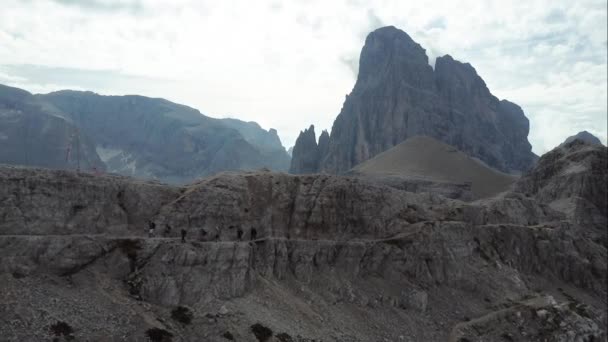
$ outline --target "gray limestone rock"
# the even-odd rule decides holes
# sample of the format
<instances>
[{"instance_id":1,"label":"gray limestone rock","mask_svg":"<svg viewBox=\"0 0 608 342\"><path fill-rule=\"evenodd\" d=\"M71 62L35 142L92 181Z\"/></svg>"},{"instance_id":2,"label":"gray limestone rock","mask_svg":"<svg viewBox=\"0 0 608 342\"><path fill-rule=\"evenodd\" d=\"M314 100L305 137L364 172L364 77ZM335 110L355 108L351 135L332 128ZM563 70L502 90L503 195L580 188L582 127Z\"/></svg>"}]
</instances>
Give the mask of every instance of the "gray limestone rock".
<instances>
[{"instance_id":1,"label":"gray limestone rock","mask_svg":"<svg viewBox=\"0 0 608 342\"><path fill-rule=\"evenodd\" d=\"M535 335L541 330L553 339L568 339L569 334L605 338L607 246L579 232L585 228L535 198L516 191L480 201L464 202L429 193L414 193L357 178L319 174L297 176L268 172L225 172L185 187L174 187L113 176L5 167L0 174L0 198L8 199L0 209L0 289L8 302L0 307L0 332L8 341L49 339L48 324L58 320L69 323L78 339L94 338L105 331L105 338L142 339L148 329L161 328L184 340L222 341L227 330L235 339L252 340L250 327L258 322L272 330L305 340L342 341L399 340L399 335L415 340L447 340L452 336L483 340L501 333ZM549 313L518 321L517 311L527 314L528 298L540 300L550 294L557 302L533 307ZM171 309L186 305L194 312L192 325L176 324L170 317ZM146 237L148 220L157 223L153 238ZM555 327L547 320L557 317L566 325ZM187 231L185 244L180 241L181 229ZM586 173L607 171L593 168Z\"/></svg>"},{"instance_id":2,"label":"gray limestone rock","mask_svg":"<svg viewBox=\"0 0 608 342\"><path fill-rule=\"evenodd\" d=\"M359 178L324 174L296 175L268 172L224 172L181 188L114 176L34 169L0 167L0 294L0 336L9 341L52 339L48 326L61 320L73 327L75 339L142 340L149 329L156 328L170 332L176 340L224 341L226 335L238 340L255 341L251 326L299 341L397 341L494 340L502 338L543 340L605 339L608 264L605 240L597 239L597 228L554 206L554 201L574 195L595 206L596 194L587 190L586 182L605 182L606 170L599 148L576 141L543 157L537 167L521 179L521 190L471 202L449 199L435 193L415 193ZM190 326L173 321L170 311L179 306L190 307L194 317ZM148 220L157 224L152 238L147 236ZM556 186L561 180L573 183L567 188ZM577 173L563 173L575 164ZM186 241L181 243L181 230L186 231Z\"/></svg>"},{"instance_id":3,"label":"gray limestone rock","mask_svg":"<svg viewBox=\"0 0 608 342\"><path fill-rule=\"evenodd\" d=\"M298 169L299 164L315 164L310 160L315 154L308 151L315 146L295 144L291 172L296 173L307 173L321 171L332 173L342 173L414 135L427 135L451 145L497 169L506 172L521 172L530 168L537 158L531 151L531 146L528 141L529 123L520 107L505 100L499 100L491 94L485 83L470 64L458 62L448 55L437 58L434 71L429 64L425 51L404 32L390 25L369 34L361 53L358 79L351 93L346 99L340 113L334 121L326 153L317 155L318 169Z\"/></svg>"}]
</instances>

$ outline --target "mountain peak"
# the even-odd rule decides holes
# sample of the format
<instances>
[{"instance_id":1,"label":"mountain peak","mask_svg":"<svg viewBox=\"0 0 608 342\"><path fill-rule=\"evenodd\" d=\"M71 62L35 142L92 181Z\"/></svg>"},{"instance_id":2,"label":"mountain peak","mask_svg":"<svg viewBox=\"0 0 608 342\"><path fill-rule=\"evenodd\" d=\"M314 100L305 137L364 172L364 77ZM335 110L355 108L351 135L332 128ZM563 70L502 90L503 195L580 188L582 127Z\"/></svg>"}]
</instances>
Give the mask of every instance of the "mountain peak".
<instances>
[{"instance_id":1,"label":"mountain peak","mask_svg":"<svg viewBox=\"0 0 608 342\"><path fill-rule=\"evenodd\" d=\"M527 138L529 131L529 122L520 107L505 101L501 102L491 93L486 84L471 64L458 61L449 55L437 58L435 70L429 65L426 51L405 32L392 26L377 29L369 34L361 51L358 78L352 91L346 98L341 111L334 122L328 146L322 150L311 144L314 153L295 146L292 160L292 170L296 173L303 173L293 167L298 165L303 152L307 158L316 153L318 169L306 172L324 171L330 173L342 173L415 135L426 135L453 146L503 172L520 172L529 169L536 159Z\"/></svg>"},{"instance_id":2,"label":"mountain peak","mask_svg":"<svg viewBox=\"0 0 608 342\"><path fill-rule=\"evenodd\" d=\"M567 138L562 145L569 143L575 140L581 140L587 143L594 145L603 145L600 139L595 136L589 132L585 130Z\"/></svg>"},{"instance_id":3,"label":"mountain peak","mask_svg":"<svg viewBox=\"0 0 608 342\"><path fill-rule=\"evenodd\" d=\"M403 78L407 83L411 83L417 85L421 82L430 81L432 73L432 69L428 64L428 57L425 50L417 43L405 32L392 26L386 26L378 29L370 33L367 37L360 56L359 69L357 84L368 84L368 86L374 86L384 78L391 77ZM432 82L427 82L426 86L432 85Z\"/></svg>"}]
</instances>

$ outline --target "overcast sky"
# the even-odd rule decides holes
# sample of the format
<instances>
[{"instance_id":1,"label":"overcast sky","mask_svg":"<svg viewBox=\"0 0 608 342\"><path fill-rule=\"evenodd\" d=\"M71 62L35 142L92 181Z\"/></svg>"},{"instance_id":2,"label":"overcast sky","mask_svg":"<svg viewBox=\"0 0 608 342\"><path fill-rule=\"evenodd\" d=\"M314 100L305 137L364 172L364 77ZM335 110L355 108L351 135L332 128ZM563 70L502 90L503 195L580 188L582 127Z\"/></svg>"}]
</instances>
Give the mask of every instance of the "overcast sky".
<instances>
[{"instance_id":1,"label":"overcast sky","mask_svg":"<svg viewBox=\"0 0 608 342\"><path fill-rule=\"evenodd\" d=\"M447 54L473 65L495 96L520 104L531 122L530 141L536 154L542 154L579 130L588 130L607 143L607 2L594 0L510 1L397 1L333 0L307 1L213 0L2 0L0 11L0 83L23 88L36 93L65 89L91 90L103 94L137 94L164 98L194 107L211 117L232 117L257 122L265 128L276 127L285 147L291 146L301 129L314 123L318 131L330 128L356 78L358 58L367 33L380 26L393 25L404 30L426 49L432 65L436 56Z\"/></svg>"}]
</instances>

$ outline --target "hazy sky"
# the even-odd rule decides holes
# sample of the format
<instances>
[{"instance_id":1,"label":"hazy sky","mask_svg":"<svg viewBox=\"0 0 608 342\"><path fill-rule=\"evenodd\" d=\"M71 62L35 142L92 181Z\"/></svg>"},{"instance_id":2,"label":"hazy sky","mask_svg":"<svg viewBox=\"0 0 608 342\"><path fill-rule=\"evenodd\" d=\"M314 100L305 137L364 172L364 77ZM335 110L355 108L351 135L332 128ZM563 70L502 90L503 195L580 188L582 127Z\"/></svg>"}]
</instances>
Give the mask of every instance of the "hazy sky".
<instances>
[{"instance_id":1,"label":"hazy sky","mask_svg":"<svg viewBox=\"0 0 608 342\"><path fill-rule=\"evenodd\" d=\"M197 108L206 115L257 121L265 128L276 127L285 147L292 146L300 130L313 123L320 130L330 128L356 78L358 57L367 33L380 26L393 25L404 30L426 49L432 65L436 56L446 54L472 64L496 97L508 99L521 105L531 122L530 140L536 153L545 152L580 130L588 130L607 142L607 2L590 0L514 1L381 1L337 0L307 1L213 0L2 0L0 11L0 83L20 87L36 93L69 88L95 91L102 94L137 94L164 98Z\"/></svg>"}]
</instances>

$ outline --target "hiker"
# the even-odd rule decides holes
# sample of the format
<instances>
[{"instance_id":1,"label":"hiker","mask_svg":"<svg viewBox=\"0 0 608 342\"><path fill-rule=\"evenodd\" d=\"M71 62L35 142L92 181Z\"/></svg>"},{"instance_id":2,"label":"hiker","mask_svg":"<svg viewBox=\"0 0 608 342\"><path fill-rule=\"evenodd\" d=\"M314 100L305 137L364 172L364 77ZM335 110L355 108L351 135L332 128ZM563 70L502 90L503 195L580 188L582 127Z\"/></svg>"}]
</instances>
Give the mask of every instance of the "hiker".
<instances>
[{"instance_id":1,"label":"hiker","mask_svg":"<svg viewBox=\"0 0 608 342\"><path fill-rule=\"evenodd\" d=\"M172 227L171 229L171 226L168 224L166 224L165 227L165 236L166 236L170 235Z\"/></svg>"},{"instance_id":2,"label":"hiker","mask_svg":"<svg viewBox=\"0 0 608 342\"><path fill-rule=\"evenodd\" d=\"M257 230L254 228L252 228L250 233L250 237L252 241L255 240L256 240L257 236Z\"/></svg>"},{"instance_id":3,"label":"hiker","mask_svg":"<svg viewBox=\"0 0 608 342\"><path fill-rule=\"evenodd\" d=\"M187 231L186 230L182 228L181 231L181 242L184 243L186 242L185 238L186 238Z\"/></svg>"},{"instance_id":4,"label":"hiker","mask_svg":"<svg viewBox=\"0 0 608 342\"><path fill-rule=\"evenodd\" d=\"M220 237L220 231L219 226L216 226L215 229L216 233L215 237L215 241L219 241Z\"/></svg>"},{"instance_id":5,"label":"hiker","mask_svg":"<svg viewBox=\"0 0 608 342\"><path fill-rule=\"evenodd\" d=\"M153 221L149 221L148 227L149 225L149 231L148 229L149 236L150 238L154 236L155 224Z\"/></svg>"},{"instance_id":6,"label":"hiker","mask_svg":"<svg viewBox=\"0 0 608 342\"><path fill-rule=\"evenodd\" d=\"M237 237L239 241L241 241L243 233L243 230L239 227L237 230Z\"/></svg>"}]
</instances>

